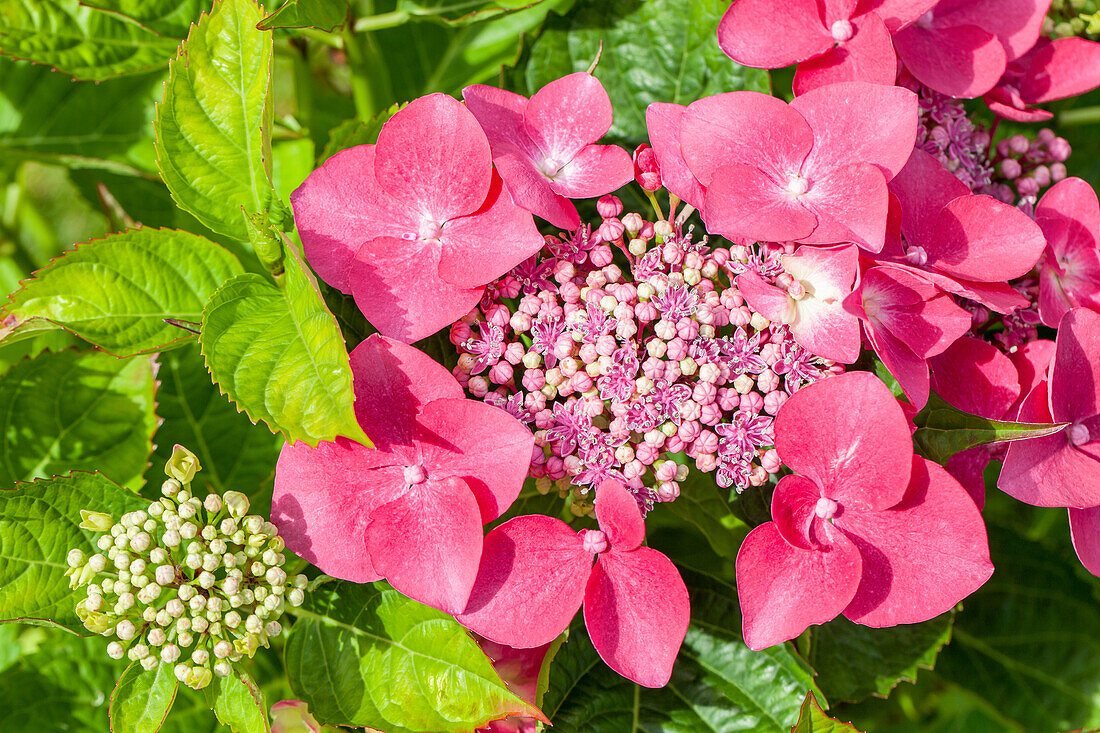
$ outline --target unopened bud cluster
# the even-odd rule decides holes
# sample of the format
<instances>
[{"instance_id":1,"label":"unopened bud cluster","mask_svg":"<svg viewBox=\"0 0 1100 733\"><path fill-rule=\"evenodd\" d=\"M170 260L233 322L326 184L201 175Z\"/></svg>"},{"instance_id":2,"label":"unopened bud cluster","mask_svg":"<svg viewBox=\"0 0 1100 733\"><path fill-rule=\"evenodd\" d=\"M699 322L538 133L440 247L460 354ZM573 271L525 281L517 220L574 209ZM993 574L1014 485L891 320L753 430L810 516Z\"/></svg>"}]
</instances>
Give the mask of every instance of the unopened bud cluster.
<instances>
[{"instance_id":1,"label":"unopened bud cluster","mask_svg":"<svg viewBox=\"0 0 1100 733\"><path fill-rule=\"evenodd\" d=\"M199 465L193 454L178 446L165 469L169 477L162 485L163 497L143 510L128 512L115 521L110 515L83 510L81 528L103 533L97 540L98 553L88 556L78 548L70 551L67 558L71 587L86 586L87 596L77 604L77 614L90 631L115 639L108 645L108 655L116 659L128 658L150 671L160 664L172 665L176 678L196 690L207 686L214 676L229 676L233 663L250 656L283 630L278 620L286 607L302 604L307 580L302 574L290 579L284 570L284 545L274 525L258 515L248 515L249 499L235 490L198 499L188 490Z\"/></svg>"},{"instance_id":2,"label":"unopened bud cluster","mask_svg":"<svg viewBox=\"0 0 1100 733\"><path fill-rule=\"evenodd\" d=\"M454 374L472 395L502 407L534 429L536 443L530 473L540 491L574 492L573 511L584 514L591 505L582 495L608 477L622 481L648 510L655 501L674 501L689 470L685 457L700 471L714 473L720 486L740 489L763 483L782 466L773 446L772 423L780 405L798 388L841 368L800 348L782 324L773 324L748 307L732 280L747 268L760 272L770 281L781 274L778 257L783 245L714 247L670 220L647 221L637 213L625 214L619 199L609 195L598 201L601 225L546 239L545 249L489 287L479 307L451 327L450 338L461 354Z\"/></svg>"}]
</instances>

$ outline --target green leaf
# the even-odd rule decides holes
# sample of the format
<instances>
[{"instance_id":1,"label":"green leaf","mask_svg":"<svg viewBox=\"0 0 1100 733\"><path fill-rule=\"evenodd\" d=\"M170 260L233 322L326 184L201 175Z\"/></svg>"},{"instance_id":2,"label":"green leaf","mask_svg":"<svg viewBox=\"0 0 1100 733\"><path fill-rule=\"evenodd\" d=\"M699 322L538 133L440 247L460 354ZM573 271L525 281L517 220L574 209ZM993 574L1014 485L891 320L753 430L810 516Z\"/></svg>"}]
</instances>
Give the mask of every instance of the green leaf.
<instances>
[{"instance_id":1,"label":"green leaf","mask_svg":"<svg viewBox=\"0 0 1100 733\"><path fill-rule=\"evenodd\" d=\"M155 733L159 731L174 702L179 683L173 672L173 664L160 664L151 671L144 670L138 662L132 662L119 679L111 697L109 713L112 733Z\"/></svg>"},{"instance_id":2,"label":"green leaf","mask_svg":"<svg viewBox=\"0 0 1100 733\"><path fill-rule=\"evenodd\" d=\"M236 257L219 245L196 235L176 230L138 228L77 246L37 273L12 295L0 316L13 316L19 321L43 319L72 332L118 357L161 350L192 338L192 333L164 321L168 318L199 322L205 303L220 285L244 271Z\"/></svg>"},{"instance_id":3,"label":"green leaf","mask_svg":"<svg viewBox=\"0 0 1100 733\"><path fill-rule=\"evenodd\" d=\"M396 12L384 15L398 16L406 20L426 20L458 26L482 22L547 2L546 0L398 0ZM366 18L363 22L369 30L371 18Z\"/></svg>"},{"instance_id":4,"label":"green leaf","mask_svg":"<svg viewBox=\"0 0 1100 733\"><path fill-rule=\"evenodd\" d=\"M163 102L158 105L155 125L158 169L177 203L213 231L245 242L249 239L242 214L264 211L272 200L270 134L272 119L271 87L272 35L255 29L262 16L259 6L250 0L216 0L210 15L205 15L191 30L178 55L171 63Z\"/></svg>"},{"instance_id":5,"label":"green leaf","mask_svg":"<svg viewBox=\"0 0 1100 733\"><path fill-rule=\"evenodd\" d=\"M527 94L532 94L548 82L573 72L587 70L596 58L602 41L603 49L595 72L610 96L616 114L608 138L631 146L647 140L645 109L651 102L672 102L686 104L709 94L739 90L770 91L767 71L742 67L727 58L717 45L715 28L730 4L725 0L704 0L688 3L677 0L609 0L601 2L580 2L566 16L551 16L526 56L520 75Z\"/></svg>"},{"instance_id":6,"label":"green leaf","mask_svg":"<svg viewBox=\"0 0 1100 733\"><path fill-rule=\"evenodd\" d=\"M277 435L255 427L246 414L239 413L211 381L197 345L188 346L159 356L157 414L163 421L156 434L157 447L147 474L147 481L157 487L164 478L163 467L171 455L174 444L185 445L198 456L202 467L191 487L204 487L219 494L231 489L242 491L252 499L270 489L282 439Z\"/></svg>"},{"instance_id":7,"label":"green leaf","mask_svg":"<svg viewBox=\"0 0 1100 733\"><path fill-rule=\"evenodd\" d=\"M810 671L794 654L786 643L756 653L748 649L740 638L740 618L735 589L718 579L680 569L691 594L692 621L668 686L658 689L642 688L612 672L599 658L581 624L576 623L550 669L550 686L543 700L543 708L557 730L617 733L624 731L645 731L649 733L701 733L742 731L787 733L796 719L807 688L815 690Z\"/></svg>"},{"instance_id":8,"label":"green leaf","mask_svg":"<svg viewBox=\"0 0 1100 733\"><path fill-rule=\"evenodd\" d=\"M143 357L121 360L101 352L62 351L44 353L19 363L0 378L0 403L6 407L0 414L0 432L6 447L0 454L0 486L75 470L99 471L124 486L139 488L151 448L151 438L156 426L152 358Z\"/></svg>"},{"instance_id":9,"label":"green leaf","mask_svg":"<svg viewBox=\"0 0 1100 733\"><path fill-rule=\"evenodd\" d=\"M100 81L117 75L145 71L163 65L175 52L177 41L162 37L126 18L80 5L76 0L0 0L0 16L4 21L0 26L0 53L50 66L75 78Z\"/></svg>"},{"instance_id":10,"label":"green leaf","mask_svg":"<svg viewBox=\"0 0 1100 733\"><path fill-rule=\"evenodd\" d=\"M688 525L695 532L703 536L715 553L728 560L733 560L751 528L733 514L729 504L723 497L711 474L705 474L692 468L687 479L682 485L680 496L673 502L660 504L656 510L647 517L647 525L654 528L668 523L666 511L679 519L680 526Z\"/></svg>"},{"instance_id":11,"label":"green leaf","mask_svg":"<svg viewBox=\"0 0 1100 733\"><path fill-rule=\"evenodd\" d=\"M872 628L854 623L841 616L823 625L810 629L808 660L817 673L817 680L823 692L834 702L859 700L872 694L884 697L901 681L915 682L918 668L932 669L939 652L950 640L954 611L921 623L900 625L886 628Z\"/></svg>"},{"instance_id":12,"label":"green leaf","mask_svg":"<svg viewBox=\"0 0 1100 733\"><path fill-rule=\"evenodd\" d=\"M97 534L79 528L81 509L92 509L118 517L147 503L132 492L119 486L100 474L74 473L66 476L20 484L13 490L0 491L0 620L26 620L47 621L77 633L88 634L75 612L76 603L85 595L82 589L69 589L69 578L65 576L67 552L75 547L90 555L98 551L95 545Z\"/></svg>"},{"instance_id":13,"label":"green leaf","mask_svg":"<svg viewBox=\"0 0 1100 733\"><path fill-rule=\"evenodd\" d=\"M406 598L384 583L362 585L330 580L307 594L306 605L291 612L297 617L288 637L285 654L286 666L294 694L309 704L309 709L319 722L377 728L393 733L409 731L468 731L509 714L533 716L539 711L510 691L467 631L450 616Z\"/></svg>"},{"instance_id":14,"label":"green leaf","mask_svg":"<svg viewBox=\"0 0 1100 733\"><path fill-rule=\"evenodd\" d=\"M997 570L982 588L964 601L964 611L956 616L952 642L941 654L936 674L966 689L1003 720L1000 730L1050 731L1100 727L1100 607L1097 602L1097 580L1085 572L1071 551L1067 535L1056 551L999 526L989 526L991 557ZM1003 504L1006 511L1060 515L1064 528L1065 510L1024 507L998 492L988 493L986 511L996 513Z\"/></svg>"},{"instance_id":15,"label":"green leaf","mask_svg":"<svg viewBox=\"0 0 1100 733\"><path fill-rule=\"evenodd\" d=\"M262 19L257 27L261 30L270 30L276 28L297 28L312 27L331 32L344 25L348 16L348 0L288 0L279 9Z\"/></svg>"},{"instance_id":16,"label":"green leaf","mask_svg":"<svg viewBox=\"0 0 1100 733\"><path fill-rule=\"evenodd\" d=\"M181 39L186 35L192 22L198 19L200 11L209 5L201 0L82 0L83 4L121 14L135 21L158 34L172 38Z\"/></svg>"},{"instance_id":17,"label":"green leaf","mask_svg":"<svg viewBox=\"0 0 1100 733\"><path fill-rule=\"evenodd\" d=\"M269 733L271 729L268 722L267 707L263 694L252 678L246 673L235 673L225 678L215 677L204 693L219 722L229 727L232 733Z\"/></svg>"},{"instance_id":18,"label":"green leaf","mask_svg":"<svg viewBox=\"0 0 1100 733\"><path fill-rule=\"evenodd\" d=\"M340 151L363 144L374 144L384 123L390 119L403 105L395 103L366 122L355 119L346 120L330 132L329 139L322 152L321 163Z\"/></svg>"},{"instance_id":19,"label":"green leaf","mask_svg":"<svg viewBox=\"0 0 1100 733\"><path fill-rule=\"evenodd\" d=\"M993 420L964 412L950 405L933 393L927 405L914 420L919 427L913 435L916 448L923 456L942 465L954 454L979 445L1028 439L1050 435L1064 429L1066 424L1044 424L1022 423Z\"/></svg>"},{"instance_id":20,"label":"green leaf","mask_svg":"<svg viewBox=\"0 0 1100 733\"><path fill-rule=\"evenodd\" d=\"M263 421L274 431L281 431L290 443L301 439L310 445L342 435L369 444L354 414L352 380L348 354L334 317L326 308L314 280L291 246L285 248L285 283L280 290L258 275L246 274L229 281L212 296L203 313L200 341L207 366L216 384L255 422Z\"/></svg>"},{"instance_id":21,"label":"green leaf","mask_svg":"<svg viewBox=\"0 0 1100 733\"><path fill-rule=\"evenodd\" d=\"M826 715L818 703L812 692L808 693L800 711L799 720L792 729L790 733L860 733L857 729L850 724L841 722Z\"/></svg>"}]
</instances>

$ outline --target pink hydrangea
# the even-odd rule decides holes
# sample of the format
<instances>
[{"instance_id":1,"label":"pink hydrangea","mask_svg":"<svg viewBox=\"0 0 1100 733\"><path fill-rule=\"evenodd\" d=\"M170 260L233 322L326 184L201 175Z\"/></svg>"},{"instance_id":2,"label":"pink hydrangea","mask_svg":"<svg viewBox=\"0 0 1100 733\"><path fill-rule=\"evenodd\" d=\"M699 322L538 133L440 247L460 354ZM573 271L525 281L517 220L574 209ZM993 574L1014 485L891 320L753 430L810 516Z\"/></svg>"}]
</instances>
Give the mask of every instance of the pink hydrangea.
<instances>
[{"instance_id":1,"label":"pink hydrangea","mask_svg":"<svg viewBox=\"0 0 1100 733\"><path fill-rule=\"evenodd\" d=\"M601 658L618 673L646 687L661 687L668 682L676 655L686 634L690 614L688 592L674 564L660 552L641 545L645 535L644 521L635 498L618 481L604 481L596 490L595 512L600 529L575 531L559 519L541 515L521 516L504 523L486 535L481 569L465 612L456 616L461 623L486 638L515 647L538 647L561 635L583 603L587 632Z\"/></svg>"},{"instance_id":2,"label":"pink hydrangea","mask_svg":"<svg viewBox=\"0 0 1100 733\"><path fill-rule=\"evenodd\" d=\"M1052 40L1040 39L1031 50L1008 65L1005 73L994 88L983 97L990 109L1001 117L1022 122L1033 122L1051 119L1053 115L1048 110L1036 109L1035 105L1084 94L1100 86L1100 43L1080 38L1072 37Z\"/></svg>"},{"instance_id":3,"label":"pink hydrangea","mask_svg":"<svg viewBox=\"0 0 1100 733\"><path fill-rule=\"evenodd\" d=\"M1087 182L1078 178L1067 178L1053 186L1043 197L1036 208L1036 219L1046 238L1046 248L1039 266L1039 313L1045 325L1055 327L1069 309L1081 306L1100 306L1100 203L1094 190Z\"/></svg>"},{"instance_id":4,"label":"pink hydrangea","mask_svg":"<svg viewBox=\"0 0 1100 733\"><path fill-rule=\"evenodd\" d=\"M493 168L489 143L474 117L463 105L447 95L432 94L409 103L383 126L376 145L361 145L338 153L313 172L290 197L307 260L324 281L352 296L368 320L383 334L409 342L428 336L468 312L480 300L484 285L513 268L543 246L531 215L515 205Z\"/></svg>"},{"instance_id":5,"label":"pink hydrangea","mask_svg":"<svg viewBox=\"0 0 1100 733\"><path fill-rule=\"evenodd\" d=\"M311 448L301 442L283 447L276 469L272 517L289 549L333 576L361 583L385 578L398 590L423 603L454 614L465 608L481 558L482 526L502 514L519 494L530 460L534 439L524 425L501 409L468 398L449 372L417 349L392 339L374 334L351 352L358 421L377 446L372 449L342 438Z\"/></svg>"},{"instance_id":6,"label":"pink hydrangea","mask_svg":"<svg viewBox=\"0 0 1100 733\"><path fill-rule=\"evenodd\" d=\"M580 224L579 216L570 198L594 198L612 192L633 179L634 166L628 151L616 146L595 144L610 128L613 118L611 102L601 83L589 73L578 72L550 82L528 99L512 92L485 85L472 85L462 91L467 106L484 130L492 150L492 156L508 190L517 204L558 227L574 231Z\"/></svg>"},{"instance_id":7,"label":"pink hydrangea","mask_svg":"<svg viewBox=\"0 0 1100 733\"><path fill-rule=\"evenodd\" d=\"M985 528L980 513L965 489L939 466L914 455L908 423L898 402L876 376L863 372L850 372L809 386L792 396L778 413L776 424L777 451L795 474L782 478L772 497L772 520L755 528L744 541L735 563L745 642L751 649L762 649L795 637L810 625L823 623L842 613L856 623L876 627L924 621L946 611L982 585L992 573Z\"/></svg>"}]
</instances>

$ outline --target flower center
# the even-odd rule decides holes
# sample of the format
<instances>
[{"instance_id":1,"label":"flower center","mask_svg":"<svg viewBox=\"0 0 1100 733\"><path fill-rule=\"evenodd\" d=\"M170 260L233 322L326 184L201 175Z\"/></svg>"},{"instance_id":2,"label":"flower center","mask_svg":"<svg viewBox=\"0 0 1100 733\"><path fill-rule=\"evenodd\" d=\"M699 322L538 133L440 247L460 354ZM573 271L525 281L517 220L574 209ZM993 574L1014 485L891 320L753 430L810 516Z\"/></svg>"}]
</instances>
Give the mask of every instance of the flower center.
<instances>
[{"instance_id":1,"label":"flower center","mask_svg":"<svg viewBox=\"0 0 1100 733\"><path fill-rule=\"evenodd\" d=\"M929 10L916 21L915 24L926 29L931 27L934 19L934 15L932 10Z\"/></svg>"},{"instance_id":2,"label":"flower center","mask_svg":"<svg viewBox=\"0 0 1100 733\"><path fill-rule=\"evenodd\" d=\"M830 33L836 42L841 43L848 41L853 36L854 30L850 20L838 20L833 23L830 29Z\"/></svg>"},{"instance_id":3,"label":"flower center","mask_svg":"<svg viewBox=\"0 0 1100 733\"><path fill-rule=\"evenodd\" d=\"M805 194L809 189L809 182L801 176L796 174L789 174L786 191L794 197L799 197Z\"/></svg>"},{"instance_id":4,"label":"flower center","mask_svg":"<svg viewBox=\"0 0 1100 733\"><path fill-rule=\"evenodd\" d=\"M835 515L838 509L837 502L826 497L821 497L817 502L815 509L815 514L820 518L826 520L832 519Z\"/></svg>"},{"instance_id":5,"label":"flower center","mask_svg":"<svg viewBox=\"0 0 1100 733\"><path fill-rule=\"evenodd\" d=\"M1078 421L1067 428L1067 435L1071 444L1075 446L1080 446L1088 443L1092 440L1089 428Z\"/></svg>"},{"instance_id":6,"label":"flower center","mask_svg":"<svg viewBox=\"0 0 1100 733\"><path fill-rule=\"evenodd\" d=\"M552 158L546 158L541 162L540 169L544 176L553 181L560 171L564 164Z\"/></svg>"},{"instance_id":7,"label":"flower center","mask_svg":"<svg viewBox=\"0 0 1100 733\"><path fill-rule=\"evenodd\" d=\"M587 552L596 553L596 554L604 552L609 548L609 542L605 533L599 530L589 530L585 532L583 539L583 549Z\"/></svg>"},{"instance_id":8,"label":"flower center","mask_svg":"<svg viewBox=\"0 0 1100 733\"><path fill-rule=\"evenodd\" d=\"M426 473L421 465L409 465L404 468L404 479L407 484L412 485L417 485L424 482L426 479Z\"/></svg>"},{"instance_id":9,"label":"flower center","mask_svg":"<svg viewBox=\"0 0 1100 733\"><path fill-rule=\"evenodd\" d=\"M926 265L928 258L927 252L923 247L917 246L912 246L907 249L905 258L909 263L918 266L922 266Z\"/></svg>"},{"instance_id":10,"label":"flower center","mask_svg":"<svg viewBox=\"0 0 1100 733\"><path fill-rule=\"evenodd\" d=\"M436 241L441 238L443 226L442 224L431 220L423 220L420 224L418 238L422 241Z\"/></svg>"}]
</instances>

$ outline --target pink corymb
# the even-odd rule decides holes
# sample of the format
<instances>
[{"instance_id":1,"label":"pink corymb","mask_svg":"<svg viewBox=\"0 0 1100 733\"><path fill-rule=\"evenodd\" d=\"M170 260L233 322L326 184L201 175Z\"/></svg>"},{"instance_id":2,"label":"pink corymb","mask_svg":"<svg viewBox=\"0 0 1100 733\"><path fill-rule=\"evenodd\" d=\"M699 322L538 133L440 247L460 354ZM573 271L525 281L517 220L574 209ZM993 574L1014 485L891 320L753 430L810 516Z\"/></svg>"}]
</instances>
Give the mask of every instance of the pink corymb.
<instances>
[{"instance_id":1,"label":"pink corymb","mask_svg":"<svg viewBox=\"0 0 1100 733\"><path fill-rule=\"evenodd\" d=\"M398 590L419 601L453 614L465 608L481 559L482 525L503 513L519 493L531 459L534 437L519 421L497 407L467 398L452 374L414 347L374 334L352 351L356 417L377 448L371 449L342 438L310 448L301 442L283 447L277 466L271 517L289 549L333 576L361 583L386 578Z\"/></svg>"},{"instance_id":2,"label":"pink corymb","mask_svg":"<svg viewBox=\"0 0 1100 733\"><path fill-rule=\"evenodd\" d=\"M679 138L682 155L692 175L706 190L702 216L710 232L760 241L794 241L811 244L854 243L875 253L883 248L888 206L887 182L902 168L913 149L916 137L917 97L910 90L856 81L822 87L794 99L789 105L776 98L755 92L742 91L716 95L691 103L681 114Z\"/></svg>"},{"instance_id":3,"label":"pink corymb","mask_svg":"<svg viewBox=\"0 0 1100 733\"><path fill-rule=\"evenodd\" d=\"M784 477L773 493L772 520L754 529L745 540L737 556L736 571L746 645L759 650L795 637L810 625L824 623L842 613L856 623L876 627L924 621L946 611L983 584L992 573L985 528L980 514L967 492L939 466L914 455L908 426L900 405L881 381L867 372L850 372L807 386L791 397L782 407L776 419L776 447L783 461L797 474Z\"/></svg>"},{"instance_id":4,"label":"pink corymb","mask_svg":"<svg viewBox=\"0 0 1100 733\"><path fill-rule=\"evenodd\" d=\"M1036 219L1046 237L1047 246L1039 266L1040 285L1039 298L1039 314L1044 324L1054 328L1069 309L1081 306L1100 306L1100 203L1093 188L1081 178L1066 178L1048 190L1040 200L1035 211Z\"/></svg>"},{"instance_id":5,"label":"pink corymb","mask_svg":"<svg viewBox=\"0 0 1100 733\"><path fill-rule=\"evenodd\" d=\"M409 342L428 336L468 312L480 299L484 285L502 275L540 249L543 241L530 214L514 204L493 169L489 143L474 117L461 103L443 94L432 94L413 101L384 124L376 145L361 145L336 154L311 174L290 198L308 262L327 283L352 296L366 317L383 334Z\"/></svg>"},{"instance_id":6,"label":"pink corymb","mask_svg":"<svg viewBox=\"0 0 1100 733\"><path fill-rule=\"evenodd\" d=\"M633 180L633 162L629 153L618 146L593 144L610 129L613 117L611 102L601 83L589 73L578 72L550 82L529 99L515 93L485 85L473 85L463 89L463 97L469 110L480 124L488 138L494 160L506 187L517 204L554 225L569 230L578 229L581 220L570 198L595 198L613 191Z\"/></svg>"},{"instance_id":7,"label":"pink corymb","mask_svg":"<svg viewBox=\"0 0 1100 733\"><path fill-rule=\"evenodd\" d=\"M1033 122L1051 119L1053 115L1048 111L1035 108L1034 105L1084 94L1100 86L1100 43L1076 37L1054 39L1042 39L1027 53L1009 64L997 86L983 97L990 109L1003 118L1023 122Z\"/></svg>"},{"instance_id":8,"label":"pink corymb","mask_svg":"<svg viewBox=\"0 0 1100 733\"><path fill-rule=\"evenodd\" d=\"M486 535L481 567L467 610L455 618L481 636L515 647L539 646L555 638L566 628L583 603L586 626L594 646L605 663L620 674L646 687L661 687L669 681L674 660L685 637L690 615L688 593L674 564L659 551L641 546L645 533L643 517L634 496L618 481L606 480L596 489L595 512L601 529L576 532L559 519L541 515L521 516L502 524Z\"/></svg>"}]
</instances>

